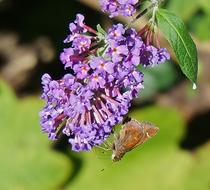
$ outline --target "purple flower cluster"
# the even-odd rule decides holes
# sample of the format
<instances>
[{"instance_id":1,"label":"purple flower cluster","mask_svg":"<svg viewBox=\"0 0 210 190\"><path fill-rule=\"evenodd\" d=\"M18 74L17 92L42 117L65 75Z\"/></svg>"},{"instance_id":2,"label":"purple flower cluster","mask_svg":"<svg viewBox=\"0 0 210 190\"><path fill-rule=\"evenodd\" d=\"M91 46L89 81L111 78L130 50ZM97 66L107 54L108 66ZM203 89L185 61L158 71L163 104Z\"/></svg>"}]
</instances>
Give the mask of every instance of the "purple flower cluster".
<instances>
[{"instance_id":1,"label":"purple flower cluster","mask_svg":"<svg viewBox=\"0 0 210 190\"><path fill-rule=\"evenodd\" d=\"M110 17L114 17L118 15L128 16L132 16L136 11L136 6L139 0L100 0L100 4L103 11L108 13L109 15L110 13Z\"/></svg>"},{"instance_id":2,"label":"purple flower cluster","mask_svg":"<svg viewBox=\"0 0 210 190\"><path fill-rule=\"evenodd\" d=\"M129 29L125 30L124 26L121 24L117 24L112 27L108 32L107 40L109 44L109 48L107 52L107 54L111 57L113 62L120 61L122 61L122 64L126 67L130 67L133 65L137 66L137 65L141 64L145 67L150 66L152 67L163 63L170 59L170 56L166 49L167 48L157 48L152 45L146 45L142 40L142 39L135 30L136 29Z\"/></svg>"},{"instance_id":3,"label":"purple flower cluster","mask_svg":"<svg viewBox=\"0 0 210 190\"><path fill-rule=\"evenodd\" d=\"M77 151L82 151L89 150L94 146L101 145L110 134L114 126L122 121L124 115L128 112L132 99L136 97L143 88L143 74L136 68L140 63L145 66L153 66L164 62L169 59L169 55L165 49L158 49L150 45L146 45L138 34L134 29L126 29L122 24L118 24L109 29L107 34L102 37L98 32L84 24L84 16L78 14L76 20L69 25L70 35L66 38L65 43L70 43L71 47L64 49L60 56L60 60L64 65L66 69L70 69L73 74L66 74L61 80L52 80L48 74L43 75L42 79L43 89L42 97L47 103L40 113L42 130L49 135L49 138L53 140L58 139L60 134L66 134L69 138L69 142L72 146L72 150Z\"/></svg>"}]
</instances>

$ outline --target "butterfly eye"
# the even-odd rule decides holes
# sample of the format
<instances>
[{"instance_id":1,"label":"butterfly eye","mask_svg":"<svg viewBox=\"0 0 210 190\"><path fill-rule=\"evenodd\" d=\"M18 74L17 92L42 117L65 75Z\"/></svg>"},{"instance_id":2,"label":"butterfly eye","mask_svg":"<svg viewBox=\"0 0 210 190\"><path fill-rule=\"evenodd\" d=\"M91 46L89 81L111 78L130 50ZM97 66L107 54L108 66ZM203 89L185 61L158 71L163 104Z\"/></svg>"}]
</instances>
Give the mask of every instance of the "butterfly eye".
<instances>
[{"instance_id":1,"label":"butterfly eye","mask_svg":"<svg viewBox=\"0 0 210 190\"><path fill-rule=\"evenodd\" d=\"M122 157L120 156L114 155L113 157L112 155L112 160L115 162L120 161Z\"/></svg>"},{"instance_id":2,"label":"butterfly eye","mask_svg":"<svg viewBox=\"0 0 210 190\"><path fill-rule=\"evenodd\" d=\"M112 159L113 161L117 161L117 157L115 156L113 156Z\"/></svg>"}]
</instances>

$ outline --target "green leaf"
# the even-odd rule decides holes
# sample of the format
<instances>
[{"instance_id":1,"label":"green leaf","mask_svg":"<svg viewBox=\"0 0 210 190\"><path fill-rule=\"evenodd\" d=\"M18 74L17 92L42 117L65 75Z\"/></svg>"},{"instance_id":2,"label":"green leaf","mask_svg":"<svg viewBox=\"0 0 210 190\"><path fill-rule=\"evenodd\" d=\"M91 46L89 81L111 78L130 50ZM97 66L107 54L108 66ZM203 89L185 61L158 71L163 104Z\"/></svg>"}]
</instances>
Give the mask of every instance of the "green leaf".
<instances>
[{"instance_id":1,"label":"green leaf","mask_svg":"<svg viewBox=\"0 0 210 190\"><path fill-rule=\"evenodd\" d=\"M100 24L97 25L97 30L100 34L105 35L107 34L105 30L102 28Z\"/></svg>"},{"instance_id":2,"label":"green leaf","mask_svg":"<svg viewBox=\"0 0 210 190\"><path fill-rule=\"evenodd\" d=\"M194 83L198 82L197 81L198 64L197 51L196 46L188 32L182 20L178 17L172 13L168 11L163 9L159 9L156 14L157 22L158 20L158 25L166 38L170 44L179 62L181 69L186 76Z\"/></svg>"},{"instance_id":3,"label":"green leaf","mask_svg":"<svg viewBox=\"0 0 210 190\"><path fill-rule=\"evenodd\" d=\"M43 105L39 98L29 98L22 100L17 100L17 99L8 87L0 82L0 90L1 88L0 97L0 148L1 152L0 163L0 189L11 190L50 190L59 189L68 178L71 173L71 161L64 155L52 149L51 144L46 135L42 134L40 129L38 113Z\"/></svg>"}]
</instances>

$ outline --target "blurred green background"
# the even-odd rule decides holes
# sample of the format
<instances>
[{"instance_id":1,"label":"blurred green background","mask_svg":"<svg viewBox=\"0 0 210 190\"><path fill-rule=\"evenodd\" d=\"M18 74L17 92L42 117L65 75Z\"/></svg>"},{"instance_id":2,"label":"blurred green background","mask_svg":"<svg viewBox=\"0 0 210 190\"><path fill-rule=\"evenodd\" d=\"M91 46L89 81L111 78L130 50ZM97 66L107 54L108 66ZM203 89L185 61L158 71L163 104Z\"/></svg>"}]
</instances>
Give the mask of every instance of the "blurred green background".
<instances>
[{"instance_id":1,"label":"blurred green background","mask_svg":"<svg viewBox=\"0 0 210 190\"><path fill-rule=\"evenodd\" d=\"M59 54L64 46L62 41L68 33L68 23L74 19L76 13L83 13L86 17L86 23L93 26L100 23L107 28L112 22L107 16L100 12L97 0L83 0L79 1L67 0L54 1L46 0L27 1L23 0L0 0L0 149L1 153L0 160L0 190L85 190L85 188L106 190L110 189L117 190L129 189L134 190L210 190L210 85L210 0L166 0L163 6L173 11L178 15L183 18L197 45L199 54L199 66L198 87L196 91L192 90L192 86L182 74L172 53L172 61L155 68L145 70L145 90L134 102L129 115L139 120L150 121L161 129L157 136L129 153L119 163L112 163L110 157L100 156L94 152L80 153L72 153L66 139L62 139L53 143L48 140L46 135L41 133L38 114L44 104L39 97L41 92L40 79L41 75L46 72L58 80L64 73L63 66L59 62ZM169 47L166 41L162 38L162 46ZM113 22L123 21L120 17Z\"/></svg>"}]
</instances>

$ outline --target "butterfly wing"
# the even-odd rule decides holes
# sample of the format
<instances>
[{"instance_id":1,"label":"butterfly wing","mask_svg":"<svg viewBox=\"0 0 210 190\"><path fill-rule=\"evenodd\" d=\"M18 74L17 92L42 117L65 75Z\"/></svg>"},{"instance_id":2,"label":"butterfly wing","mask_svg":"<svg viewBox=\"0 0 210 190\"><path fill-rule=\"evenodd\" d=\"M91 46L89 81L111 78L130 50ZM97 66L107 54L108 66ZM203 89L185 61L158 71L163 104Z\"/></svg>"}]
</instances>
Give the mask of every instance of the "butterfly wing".
<instances>
[{"instance_id":1,"label":"butterfly wing","mask_svg":"<svg viewBox=\"0 0 210 190\"><path fill-rule=\"evenodd\" d=\"M119 140L119 144L121 144L121 145L126 152L130 151L138 145L143 143L143 140L145 135L142 126L139 126L139 123L137 122L138 121L132 120L128 122L122 127L124 128L120 131Z\"/></svg>"},{"instance_id":2,"label":"butterfly wing","mask_svg":"<svg viewBox=\"0 0 210 190\"><path fill-rule=\"evenodd\" d=\"M160 129L156 127L152 124L148 122L138 122L137 120L133 119L132 120L126 123L122 132L124 133L124 137L122 140L122 145L128 153L128 151L130 151L138 146L142 144L150 138L156 135L159 130Z\"/></svg>"},{"instance_id":3,"label":"butterfly wing","mask_svg":"<svg viewBox=\"0 0 210 190\"><path fill-rule=\"evenodd\" d=\"M134 148L142 144L148 140L149 139L155 136L159 130L159 128L154 126L154 125L148 122L141 122L135 121L138 122L139 125L142 129L143 127L143 132L144 136L142 137L141 142L140 142L137 144L136 145Z\"/></svg>"}]
</instances>

